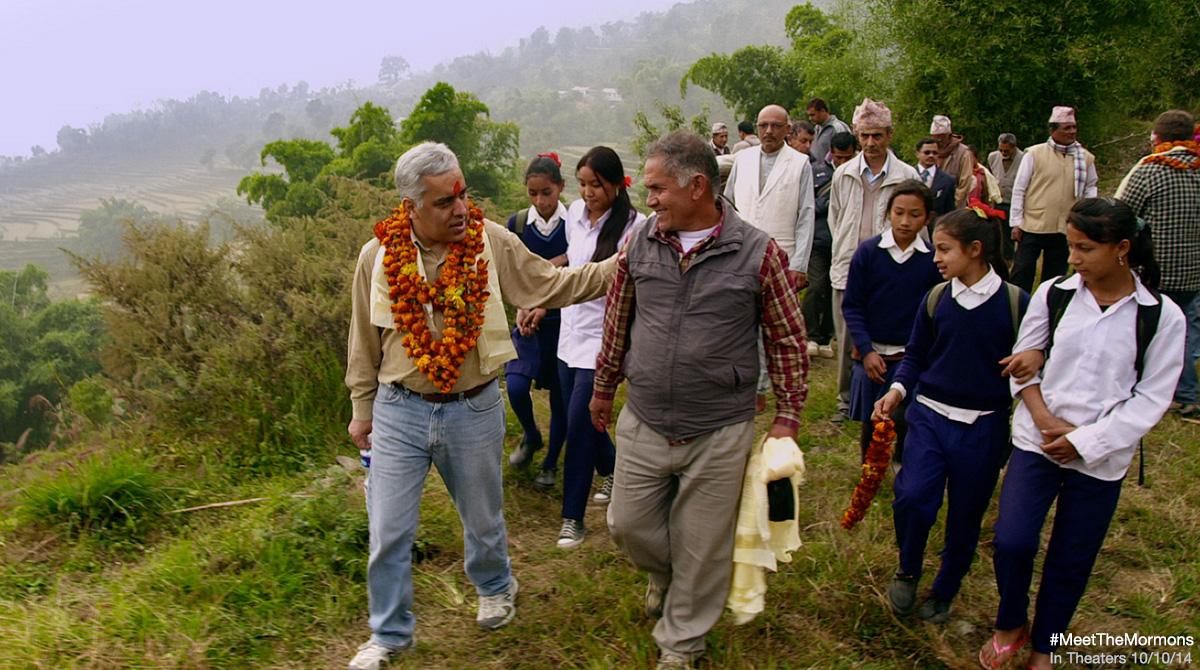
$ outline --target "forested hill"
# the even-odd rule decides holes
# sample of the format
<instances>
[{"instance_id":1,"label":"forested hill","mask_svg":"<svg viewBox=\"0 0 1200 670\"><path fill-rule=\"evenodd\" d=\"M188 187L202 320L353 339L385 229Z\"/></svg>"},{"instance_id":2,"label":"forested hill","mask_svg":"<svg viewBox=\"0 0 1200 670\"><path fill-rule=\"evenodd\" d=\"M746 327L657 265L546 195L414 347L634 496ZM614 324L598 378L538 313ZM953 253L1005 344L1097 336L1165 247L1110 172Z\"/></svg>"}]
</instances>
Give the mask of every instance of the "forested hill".
<instances>
[{"instance_id":1,"label":"forested hill","mask_svg":"<svg viewBox=\"0 0 1200 670\"><path fill-rule=\"evenodd\" d=\"M185 100L158 101L152 108L113 114L87 128L61 127L56 148L32 147L32 156L0 157L0 269L18 270L30 261L49 268L57 279L68 271L55 247L76 234L79 217L106 198L131 198L187 220L198 220L218 205L224 210L242 176L260 167L260 152L268 142L298 138L329 141L332 127L343 125L357 107L369 101L389 109L397 121L408 115L426 90L441 80L477 96L489 107L492 120L519 125L521 156L573 145L589 146L601 142L624 144L636 132L632 122L639 109L653 114L656 100L679 106L690 116L709 108L712 120L734 120L718 96L694 86L685 101L680 98L679 80L697 58L750 45L785 43L783 20L792 3L788 0L699 0L659 12L646 12L631 20L578 29L564 28L553 35L542 27L497 55L484 52L463 56L425 72L411 72L402 56L384 58L377 83L350 82L316 90L303 81L264 86L257 97L227 97L205 90ZM268 157L267 169L278 169Z\"/></svg>"}]
</instances>

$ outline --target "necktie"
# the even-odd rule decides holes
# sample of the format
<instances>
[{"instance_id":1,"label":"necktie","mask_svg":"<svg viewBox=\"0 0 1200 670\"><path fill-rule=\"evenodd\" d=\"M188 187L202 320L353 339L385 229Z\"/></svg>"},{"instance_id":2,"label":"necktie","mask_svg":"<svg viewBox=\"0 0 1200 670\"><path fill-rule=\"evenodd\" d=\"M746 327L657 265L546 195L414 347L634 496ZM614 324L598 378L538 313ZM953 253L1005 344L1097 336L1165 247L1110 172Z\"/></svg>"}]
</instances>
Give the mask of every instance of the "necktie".
<instances>
[{"instance_id":1,"label":"necktie","mask_svg":"<svg viewBox=\"0 0 1200 670\"><path fill-rule=\"evenodd\" d=\"M923 168L920 174L922 181L928 184L930 177L929 168Z\"/></svg>"}]
</instances>

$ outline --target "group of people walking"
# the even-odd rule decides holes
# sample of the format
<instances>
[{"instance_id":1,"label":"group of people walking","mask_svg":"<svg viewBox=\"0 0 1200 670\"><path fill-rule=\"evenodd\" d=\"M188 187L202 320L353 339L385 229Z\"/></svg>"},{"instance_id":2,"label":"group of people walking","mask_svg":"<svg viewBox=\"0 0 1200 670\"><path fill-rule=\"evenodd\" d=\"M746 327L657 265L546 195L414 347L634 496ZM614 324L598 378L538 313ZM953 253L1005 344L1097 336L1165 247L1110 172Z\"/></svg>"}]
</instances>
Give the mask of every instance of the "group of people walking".
<instances>
[{"instance_id":1,"label":"group of people walking","mask_svg":"<svg viewBox=\"0 0 1200 670\"><path fill-rule=\"evenodd\" d=\"M562 452L562 525L556 544L565 549L584 542L587 500L607 502L610 536L647 579L645 607L664 669L691 667L705 652L705 636L721 615L731 583L734 527L746 463L754 443L754 418L776 397L769 437L796 438L811 355L836 354L846 416L861 422L864 454L872 421L892 418L897 424L894 522L900 559L887 596L894 612L944 624L976 553L982 521L1006 463L993 557L1000 600L994 634L978 653L984 668L1001 667L1032 641L1028 667L1045 669L1083 594L1138 442L1172 405L1187 412L1187 367L1195 379L1196 286L1176 294L1156 290L1169 273L1154 258L1160 228L1189 227L1192 247L1200 244L1200 161L1189 118L1155 124L1155 153L1135 167L1121 188L1130 201L1094 197L1094 164L1073 136L1055 137L1074 110L1054 108L1048 143L1000 161L1021 199L994 185L972 157L966 190L936 179L938 170L904 165L890 149L893 121L887 105L867 99L855 109L852 133L817 98L808 105L810 136L792 144L794 124L783 107L767 106L758 116L756 140L726 155L725 138L671 132L647 147L643 172L649 218L634 209L621 160L609 147L594 147L575 165L581 198L566 207L561 162L554 153L535 157L524 175L530 205L502 226L482 219L452 151L433 142L416 146L398 160L395 180L403 204L363 248L355 275L347 378L355 413L348 430L357 444L374 443L368 498L371 537L368 573L371 636L348 665L353 670L372 670L415 645L410 557L421 490L431 462L436 464L464 523L465 570L479 593L478 626L497 629L514 618L518 586L507 557L501 486L504 408L497 381L501 369L523 436L508 458L509 467L524 469L547 447L534 484L553 489ZM1033 295L1010 274L1005 241L1016 238L1018 259L1031 235L1063 235L1073 275L1044 279ZM930 593L918 598L926 544L945 498L945 549ZM1053 502L1058 507L1032 618L1029 594L1042 525ZM945 116L931 126L934 157L964 159ZM550 391L550 437L543 441L528 393L534 383ZM1192 266L1180 275L1200 277L1200 249L1175 253ZM624 381L627 395L610 440L615 393ZM511 332L500 301L519 308ZM1014 207L1029 230L1013 234ZM1187 214L1177 212L1182 193L1193 199Z\"/></svg>"}]
</instances>

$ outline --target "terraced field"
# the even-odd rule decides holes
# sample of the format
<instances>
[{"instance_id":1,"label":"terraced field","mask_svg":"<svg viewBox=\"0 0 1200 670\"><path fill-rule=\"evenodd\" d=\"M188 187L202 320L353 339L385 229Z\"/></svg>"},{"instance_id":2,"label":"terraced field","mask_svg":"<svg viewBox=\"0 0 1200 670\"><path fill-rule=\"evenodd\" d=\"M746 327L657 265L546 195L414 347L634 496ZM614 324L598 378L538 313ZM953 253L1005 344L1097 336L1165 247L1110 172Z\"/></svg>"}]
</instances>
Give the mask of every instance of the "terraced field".
<instances>
[{"instance_id":1,"label":"terraced field","mask_svg":"<svg viewBox=\"0 0 1200 670\"><path fill-rule=\"evenodd\" d=\"M74 275L59 247L76 233L81 212L98 207L102 198L118 198L140 202L152 210L193 222L210 212L221 198L236 198L236 185L248 172L242 168L218 162L208 169L191 155L135 157L116 161L94 156L82 156L68 164L11 166L0 171L0 270L18 269L29 261L44 266L58 281Z\"/></svg>"}]
</instances>

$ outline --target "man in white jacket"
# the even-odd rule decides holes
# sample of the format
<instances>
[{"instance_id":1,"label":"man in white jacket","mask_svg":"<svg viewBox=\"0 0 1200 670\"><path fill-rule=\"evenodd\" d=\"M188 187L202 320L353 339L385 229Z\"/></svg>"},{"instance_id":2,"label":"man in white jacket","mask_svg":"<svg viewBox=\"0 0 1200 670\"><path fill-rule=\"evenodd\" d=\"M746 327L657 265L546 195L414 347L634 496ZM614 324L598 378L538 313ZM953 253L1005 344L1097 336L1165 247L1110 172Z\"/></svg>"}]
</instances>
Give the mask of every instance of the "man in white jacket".
<instances>
[{"instance_id":1,"label":"man in white jacket","mask_svg":"<svg viewBox=\"0 0 1200 670\"><path fill-rule=\"evenodd\" d=\"M841 309L851 259L858 244L888 229L885 209L891 193L898 184L908 179L920 179L915 169L897 158L889 147L893 132L892 113L885 104L864 98L863 103L856 108L853 117L854 131L862 148L859 155L837 168L832 179L828 220L833 241L830 280L832 290L833 314L838 345L839 376L838 383L838 414L834 420L839 422L848 417L851 360L849 335Z\"/></svg>"},{"instance_id":2,"label":"man in white jacket","mask_svg":"<svg viewBox=\"0 0 1200 670\"><path fill-rule=\"evenodd\" d=\"M761 144L737 153L724 192L745 221L771 236L788 255L790 271L797 274L796 289L804 285L813 241L815 221L815 194L812 169L808 158L785 143L792 125L787 111L779 105L767 105L758 114L757 129ZM766 409L766 393L770 384L763 365L760 373L757 409L761 412Z\"/></svg>"}]
</instances>

